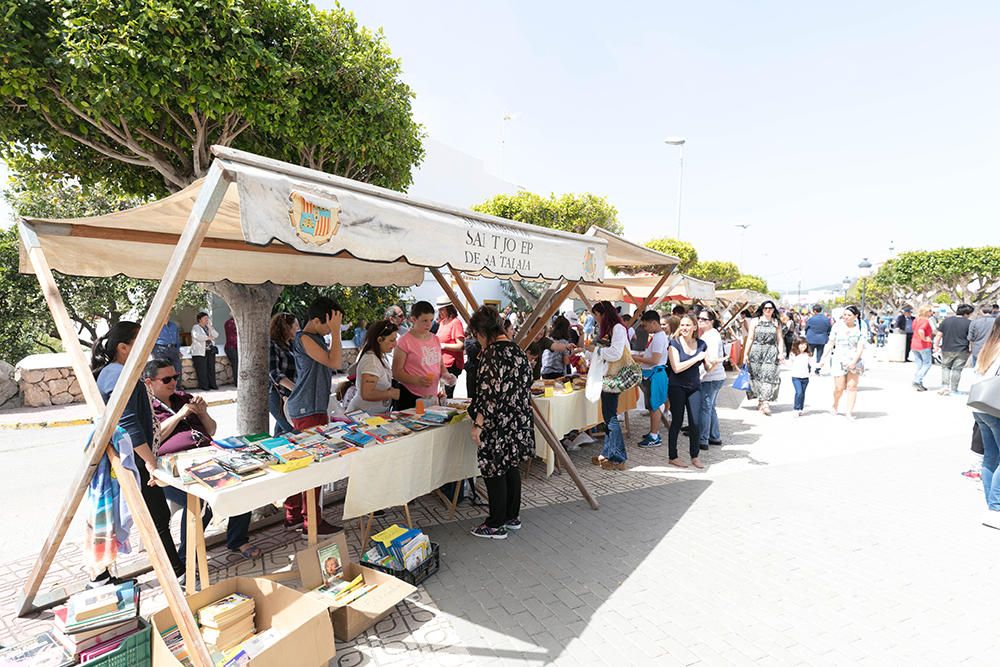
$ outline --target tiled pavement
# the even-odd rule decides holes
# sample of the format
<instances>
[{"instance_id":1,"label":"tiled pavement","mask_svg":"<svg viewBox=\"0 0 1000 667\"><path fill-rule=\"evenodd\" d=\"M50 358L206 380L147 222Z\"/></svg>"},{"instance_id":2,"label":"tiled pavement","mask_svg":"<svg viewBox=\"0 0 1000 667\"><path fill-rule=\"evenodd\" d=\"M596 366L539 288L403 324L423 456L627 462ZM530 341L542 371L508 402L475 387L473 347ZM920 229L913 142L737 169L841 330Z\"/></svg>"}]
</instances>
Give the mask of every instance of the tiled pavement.
<instances>
[{"instance_id":1,"label":"tiled pavement","mask_svg":"<svg viewBox=\"0 0 1000 667\"><path fill-rule=\"evenodd\" d=\"M863 418L853 423L817 412L798 420L785 409L769 419L738 405L740 396L728 392L722 414L727 446L709 453L706 473L665 468L665 451L631 449L630 471L610 473L591 466L587 447L573 457L602 508L594 513L578 496L566 474L544 481L536 464L525 487L524 529L504 542L475 540L467 532L482 512L464 507L458 522L448 523L439 502L425 498L414 507L414 518L442 547L442 570L389 617L351 643L338 643L338 664L700 664L988 664L999 643L991 603L1000 533L977 525L982 493L958 472L968 466L968 415L960 401L906 391L906 366L876 366L867 378L859 401ZM3 639L48 625L47 613L34 620L13 620L11 605L31 559L0 565ZM302 541L279 527L253 536L267 553L267 569L284 566ZM209 553L213 579L262 571L260 563L238 562L221 547ZM62 552L51 581L79 577L78 557L71 545ZM824 377L810 386L809 405L825 406L829 381ZM155 585L144 597L144 612L157 605Z\"/></svg>"}]
</instances>

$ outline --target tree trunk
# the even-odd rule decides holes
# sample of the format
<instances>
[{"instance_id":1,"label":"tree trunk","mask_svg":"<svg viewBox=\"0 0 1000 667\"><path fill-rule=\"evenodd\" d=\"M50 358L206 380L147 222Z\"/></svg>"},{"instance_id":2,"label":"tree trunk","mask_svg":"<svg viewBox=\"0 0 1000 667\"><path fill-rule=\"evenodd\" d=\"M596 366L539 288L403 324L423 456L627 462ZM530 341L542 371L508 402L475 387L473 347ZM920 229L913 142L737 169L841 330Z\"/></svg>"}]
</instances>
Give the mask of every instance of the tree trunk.
<instances>
[{"instance_id":1,"label":"tree trunk","mask_svg":"<svg viewBox=\"0 0 1000 667\"><path fill-rule=\"evenodd\" d=\"M269 391L269 323L273 306L284 287L267 283L256 285L233 284L227 280L209 284L209 289L226 301L230 308L236 323L238 335L238 400L237 427L241 435L269 431L268 395Z\"/></svg>"}]
</instances>

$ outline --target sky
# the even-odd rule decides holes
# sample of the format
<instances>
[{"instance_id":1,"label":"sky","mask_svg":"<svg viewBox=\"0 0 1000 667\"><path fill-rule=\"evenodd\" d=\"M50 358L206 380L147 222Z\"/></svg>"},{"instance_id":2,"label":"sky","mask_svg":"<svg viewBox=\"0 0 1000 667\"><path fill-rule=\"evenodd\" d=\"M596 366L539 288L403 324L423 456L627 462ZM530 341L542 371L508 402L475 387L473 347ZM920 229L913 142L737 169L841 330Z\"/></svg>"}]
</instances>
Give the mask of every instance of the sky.
<instances>
[{"instance_id":1,"label":"sky","mask_svg":"<svg viewBox=\"0 0 1000 667\"><path fill-rule=\"evenodd\" d=\"M884 261L891 245L898 251L1000 243L1000 113L1000 2L892 2L588 2L343 0L365 27L382 28L393 53L403 61L403 78L415 92L414 114L433 138L479 158L497 175L537 193L592 192L605 196L617 207L628 238L637 241L676 234L680 150L662 143L666 137L685 137L680 238L695 245L701 258L742 262L742 271L765 276L772 289L806 289L856 276L860 260ZM740 225L749 225L742 249Z\"/></svg>"}]
</instances>

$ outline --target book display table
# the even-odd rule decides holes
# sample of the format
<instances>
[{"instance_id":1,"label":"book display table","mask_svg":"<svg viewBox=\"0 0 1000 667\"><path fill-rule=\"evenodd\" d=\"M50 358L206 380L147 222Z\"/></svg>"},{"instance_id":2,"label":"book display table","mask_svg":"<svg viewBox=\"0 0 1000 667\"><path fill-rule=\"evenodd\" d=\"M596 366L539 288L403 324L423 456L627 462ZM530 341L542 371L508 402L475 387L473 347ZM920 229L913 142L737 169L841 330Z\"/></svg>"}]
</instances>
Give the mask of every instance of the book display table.
<instances>
[{"instance_id":1,"label":"book display table","mask_svg":"<svg viewBox=\"0 0 1000 667\"><path fill-rule=\"evenodd\" d=\"M202 502L209 503L216 517L225 518L249 512L271 503L279 503L290 495L307 492L308 538L310 546L317 543L314 493L317 487L344 479L348 480L344 509L344 520L360 517L383 508L403 505L448 483L479 475L475 446L471 439L471 421L465 419L459 422L429 429L381 444L373 444L348 455L309 465L301 469L285 473L269 470L265 475L222 489L212 489L200 483L184 484L181 479L159 469L154 475L159 481L187 493L187 502L186 588L189 594L196 590L195 574L206 587L209 581L204 533L200 519Z\"/></svg>"},{"instance_id":2,"label":"book display table","mask_svg":"<svg viewBox=\"0 0 1000 667\"><path fill-rule=\"evenodd\" d=\"M574 430L585 430L603 422L600 410L600 402L588 402L584 390L577 390L570 393L557 393L550 397L535 397L534 400L541 414L551 426L554 433L559 437ZM536 449L536 456L545 462L547 476L551 476L556 466L556 455L536 427L535 433ZM636 408L638 400L638 388L633 388L621 394L619 401L619 414Z\"/></svg>"}]
</instances>

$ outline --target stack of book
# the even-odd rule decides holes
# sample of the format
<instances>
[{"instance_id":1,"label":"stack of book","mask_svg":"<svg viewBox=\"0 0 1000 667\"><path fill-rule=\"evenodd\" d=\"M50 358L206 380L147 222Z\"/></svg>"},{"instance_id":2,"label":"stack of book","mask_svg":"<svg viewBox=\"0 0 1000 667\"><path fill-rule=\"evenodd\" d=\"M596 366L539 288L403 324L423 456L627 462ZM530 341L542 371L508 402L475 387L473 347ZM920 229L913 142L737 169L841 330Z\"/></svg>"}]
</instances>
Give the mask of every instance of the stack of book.
<instances>
[{"instance_id":1,"label":"stack of book","mask_svg":"<svg viewBox=\"0 0 1000 667\"><path fill-rule=\"evenodd\" d=\"M340 605L346 605L378 587L377 583L366 584L363 574L359 574L352 579L344 579L343 556L340 552L339 544L328 544L318 549L317 553L320 569L324 583L314 591Z\"/></svg>"},{"instance_id":2,"label":"stack of book","mask_svg":"<svg viewBox=\"0 0 1000 667\"><path fill-rule=\"evenodd\" d=\"M52 635L67 651L74 658L84 662L98 657L114 650L126 639L141 628L138 613L139 590L133 579L116 585L111 584L79 593L71 597L66 605L55 610L55 621Z\"/></svg>"},{"instance_id":3,"label":"stack of book","mask_svg":"<svg viewBox=\"0 0 1000 667\"><path fill-rule=\"evenodd\" d=\"M198 610L198 619L205 642L218 650L223 651L238 645L255 633L254 622L255 603L252 597L239 593L234 593Z\"/></svg>"},{"instance_id":4,"label":"stack of book","mask_svg":"<svg viewBox=\"0 0 1000 667\"><path fill-rule=\"evenodd\" d=\"M408 570L413 571L427 559L431 553L430 538L419 529L408 529L395 524L372 537L373 547L363 554L361 561L365 563L371 563L397 570Z\"/></svg>"},{"instance_id":5,"label":"stack of book","mask_svg":"<svg viewBox=\"0 0 1000 667\"><path fill-rule=\"evenodd\" d=\"M67 667L77 662L54 637L52 633L44 632L29 640L11 647L0 649L0 666L5 667Z\"/></svg>"}]
</instances>

